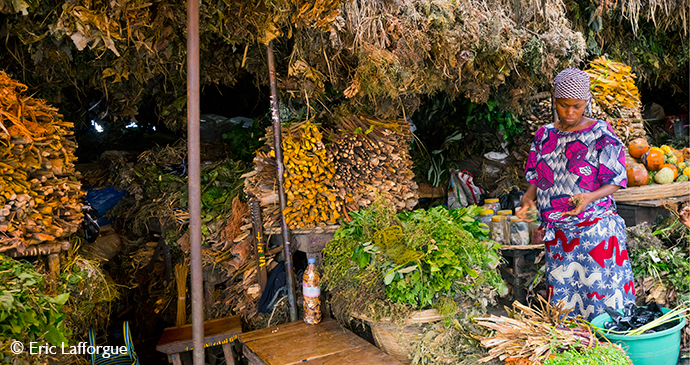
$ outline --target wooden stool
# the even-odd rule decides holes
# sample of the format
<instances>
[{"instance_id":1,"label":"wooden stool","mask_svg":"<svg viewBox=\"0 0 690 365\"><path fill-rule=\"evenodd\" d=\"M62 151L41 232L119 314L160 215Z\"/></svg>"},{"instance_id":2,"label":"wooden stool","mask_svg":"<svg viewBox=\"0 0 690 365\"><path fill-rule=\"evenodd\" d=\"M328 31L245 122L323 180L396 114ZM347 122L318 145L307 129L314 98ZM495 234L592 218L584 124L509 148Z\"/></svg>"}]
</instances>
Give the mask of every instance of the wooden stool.
<instances>
[{"instance_id":1,"label":"wooden stool","mask_svg":"<svg viewBox=\"0 0 690 365\"><path fill-rule=\"evenodd\" d=\"M222 346L226 364L231 365L235 364L232 348L232 344L237 338L242 331L241 321L239 316L233 316L224 318L212 320L204 322L204 348L212 346ZM182 365L180 353L193 350L193 340L192 325L188 324L181 327L173 327L165 329L156 347L156 350L166 354L169 362L175 365Z\"/></svg>"}]
</instances>

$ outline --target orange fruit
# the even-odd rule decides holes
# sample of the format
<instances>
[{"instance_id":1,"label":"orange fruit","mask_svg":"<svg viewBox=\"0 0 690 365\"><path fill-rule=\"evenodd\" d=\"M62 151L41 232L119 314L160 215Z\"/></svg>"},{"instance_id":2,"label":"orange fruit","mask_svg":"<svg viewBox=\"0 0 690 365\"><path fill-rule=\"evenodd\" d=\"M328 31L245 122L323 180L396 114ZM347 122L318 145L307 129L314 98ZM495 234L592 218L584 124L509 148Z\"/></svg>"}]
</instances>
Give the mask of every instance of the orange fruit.
<instances>
[{"instance_id":1,"label":"orange fruit","mask_svg":"<svg viewBox=\"0 0 690 365\"><path fill-rule=\"evenodd\" d=\"M650 147L645 138L637 138L630 142L628 146L629 155L635 158L639 158L650 149Z\"/></svg>"},{"instance_id":2,"label":"orange fruit","mask_svg":"<svg viewBox=\"0 0 690 365\"><path fill-rule=\"evenodd\" d=\"M643 165L639 164L633 164L628 166L626 172L627 172L628 186L630 187L647 185L649 179L649 175L646 169Z\"/></svg>"},{"instance_id":3,"label":"orange fruit","mask_svg":"<svg viewBox=\"0 0 690 365\"><path fill-rule=\"evenodd\" d=\"M664 163L664 152L659 148L655 147L651 147L647 152L642 155L642 160L645 167L649 170L653 171L657 171L661 169L661 167Z\"/></svg>"}]
</instances>

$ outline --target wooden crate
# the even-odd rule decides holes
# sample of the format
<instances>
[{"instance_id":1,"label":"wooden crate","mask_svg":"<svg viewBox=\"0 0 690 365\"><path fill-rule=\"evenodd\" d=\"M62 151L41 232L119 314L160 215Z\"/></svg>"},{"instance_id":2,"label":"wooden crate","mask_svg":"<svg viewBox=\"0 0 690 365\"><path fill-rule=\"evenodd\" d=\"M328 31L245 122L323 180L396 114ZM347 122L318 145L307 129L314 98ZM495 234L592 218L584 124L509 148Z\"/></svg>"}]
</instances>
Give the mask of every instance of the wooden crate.
<instances>
[{"instance_id":1,"label":"wooden crate","mask_svg":"<svg viewBox=\"0 0 690 365\"><path fill-rule=\"evenodd\" d=\"M660 215L667 219L670 215L670 211L664 207L664 203L680 203L690 201L690 195L684 195L684 196L661 199L637 201L628 201L620 203L617 201L618 214L623 218L627 227L635 226L643 222L648 222L650 225L654 223L658 216Z\"/></svg>"},{"instance_id":2,"label":"wooden crate","mask_svg":"<svg viewBox=\"0 0 690 365\"><path fill-rule=\"evenodd\" d=\"M627 189L620 189L612 196L617 203L622 202L631 202L651 200L666 199L676 197L690 196L690 181L659 185L650 185L626 188Z\"/></svg>"}]
</instances>

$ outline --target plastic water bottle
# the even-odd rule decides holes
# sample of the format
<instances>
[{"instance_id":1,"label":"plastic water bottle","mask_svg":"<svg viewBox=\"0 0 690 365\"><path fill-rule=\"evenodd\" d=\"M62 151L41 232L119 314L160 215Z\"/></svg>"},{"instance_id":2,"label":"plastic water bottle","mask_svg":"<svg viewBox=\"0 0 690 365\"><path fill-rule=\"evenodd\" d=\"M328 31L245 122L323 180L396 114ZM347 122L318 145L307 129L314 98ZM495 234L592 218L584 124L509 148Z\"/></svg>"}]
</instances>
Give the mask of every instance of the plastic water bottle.
<instances>
[{"instance_id":1,"label":"plastic water bottle","mask_svg":"<svg viewBox=\"0 0 690 365\"><path fill-rule=\"evenodd\" d=\"M321 321L320 298L320 277L316 271L315 258L311 257L308 260L308 267L303 276L303 283L304 315L304 321L308 324L317 324Z\"/></svg>"}]
</instances>

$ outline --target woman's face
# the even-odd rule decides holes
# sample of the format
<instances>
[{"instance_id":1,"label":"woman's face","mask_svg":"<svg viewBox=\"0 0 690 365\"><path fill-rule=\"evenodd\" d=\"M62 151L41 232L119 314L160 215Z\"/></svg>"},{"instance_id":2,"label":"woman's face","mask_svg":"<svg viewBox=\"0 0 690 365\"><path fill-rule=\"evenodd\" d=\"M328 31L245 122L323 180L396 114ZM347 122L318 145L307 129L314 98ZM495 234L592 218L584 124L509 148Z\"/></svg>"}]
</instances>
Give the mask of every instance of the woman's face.
<instances>
[{"instance_id":1,"label":"woman's face","mask_svg":"<svg viewBox=\"0 0 690 365\"><path fill-rule=\"evenodd\" d=\"M577 125L584 112L587 105L587 101L582 99L562 98L556 98L556 108L558 116L560 121L564 127L573 127Z\"/></svg>"}]
</instances>

